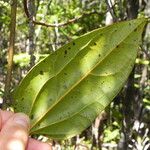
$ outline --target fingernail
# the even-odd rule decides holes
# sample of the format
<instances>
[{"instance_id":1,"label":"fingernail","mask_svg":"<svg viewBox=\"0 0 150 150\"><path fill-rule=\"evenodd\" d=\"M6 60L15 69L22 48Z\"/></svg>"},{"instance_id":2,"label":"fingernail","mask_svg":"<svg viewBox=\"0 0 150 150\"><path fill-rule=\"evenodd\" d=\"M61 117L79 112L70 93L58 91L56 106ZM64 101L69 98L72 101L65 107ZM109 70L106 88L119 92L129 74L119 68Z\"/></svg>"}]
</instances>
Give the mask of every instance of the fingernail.
<instances>
[{"instance_id":1,"label":"fingernail","mask_svg":"<svg viewBox=\"0 0 150 150\"><path fill-rule=\"evenodd\" d=\"M30 124L30 121L28 116L22 113L19 113L15 114L14 118L14 122L20 125L26 127L24 128L29 128Z\"/></svg>"}]
</instances>

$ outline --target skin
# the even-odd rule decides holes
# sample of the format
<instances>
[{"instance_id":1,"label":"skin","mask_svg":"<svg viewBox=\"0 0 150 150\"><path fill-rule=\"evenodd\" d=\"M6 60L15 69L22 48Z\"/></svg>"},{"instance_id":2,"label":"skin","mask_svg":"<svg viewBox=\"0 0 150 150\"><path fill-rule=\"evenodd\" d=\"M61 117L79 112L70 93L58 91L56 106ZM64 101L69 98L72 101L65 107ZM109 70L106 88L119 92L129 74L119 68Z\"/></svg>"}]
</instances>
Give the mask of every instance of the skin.
<instances>
[{"instance_id":1,"label":"skin","mask_svg":"<svg viewBox=\"0 0 150 150\"><path fill-rule=\"evenodd\" d=\"M22 113L16 113L5 111L0 110L0 150L52 150L52 148L49 144L41 142L31 138L29 138L29 131L28 133L30 126L30 121L27 115L26 115Z\"/></svg>"}]
</instances>

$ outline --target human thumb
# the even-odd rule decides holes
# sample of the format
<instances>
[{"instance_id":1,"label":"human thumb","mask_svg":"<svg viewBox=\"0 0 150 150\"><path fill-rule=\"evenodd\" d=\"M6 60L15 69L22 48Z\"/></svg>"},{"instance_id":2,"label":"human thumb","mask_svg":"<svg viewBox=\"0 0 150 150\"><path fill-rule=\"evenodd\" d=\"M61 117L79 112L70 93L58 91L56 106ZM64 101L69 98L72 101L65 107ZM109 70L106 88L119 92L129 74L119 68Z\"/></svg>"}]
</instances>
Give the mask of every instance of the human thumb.
<instances>
[{"instance_id":1,"label":"human thumb","mask_svg":"<svg viewBox=\"0 0 150 150\"><path fill-rule=\"evenodd\" d=\"M25 150L28 140L28 134L30 123L28 116L22 113L17 113L10 117L7 121L3 127L0 134L0 150Z\"/></svg>"}]
</instances>

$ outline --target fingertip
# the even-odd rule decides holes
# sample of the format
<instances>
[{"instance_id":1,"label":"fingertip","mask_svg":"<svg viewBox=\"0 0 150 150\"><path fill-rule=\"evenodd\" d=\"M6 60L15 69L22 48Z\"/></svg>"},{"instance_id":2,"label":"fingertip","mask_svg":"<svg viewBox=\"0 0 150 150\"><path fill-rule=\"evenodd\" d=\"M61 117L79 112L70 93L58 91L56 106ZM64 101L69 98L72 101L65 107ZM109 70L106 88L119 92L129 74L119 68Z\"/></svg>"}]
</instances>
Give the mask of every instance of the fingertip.
<instances>
[{"instance_id":1,"label":"fingertip","mask_svg":"<svg viewBox=\"0 0 150 150\"><path fill-rule=\"evenodd\" d=\"M15 123L20 126L22 126L28 130L29 130L30 126L30 120L28 116L26 114L22 113L16 113L14 116L13 120L14 122Z\"/></svg>"},{"instance_id":2,"label":"fingertip","mask_svg":"<svg viewBox=\"0 0 150 150\"><path fill-rule=\"evenodd\" d=\"M14 147L15 150L24 150L26 146L28 139L28 133L30 122L29 117L22 113L15 113L17 114L13 114L7 121L3 126L3 127L0 134L1 137L0 142L0 150L1 148L1 147L6 150L9 150L10 147Z\"/></svg>"}]
</instances>

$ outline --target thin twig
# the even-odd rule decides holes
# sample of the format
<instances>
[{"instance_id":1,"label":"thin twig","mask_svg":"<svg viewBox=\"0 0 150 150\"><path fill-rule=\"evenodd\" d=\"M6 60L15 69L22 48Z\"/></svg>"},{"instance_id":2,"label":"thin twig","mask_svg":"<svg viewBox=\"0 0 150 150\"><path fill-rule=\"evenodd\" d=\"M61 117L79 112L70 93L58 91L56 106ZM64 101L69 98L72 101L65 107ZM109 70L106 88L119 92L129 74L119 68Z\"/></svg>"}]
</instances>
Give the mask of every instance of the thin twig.
<instances>
[{"instance_id":1,"label":"thin twig","mask_svg":"<svg viewBox=\"0 0 150 150\"><path fill-rule=\"evenodd\" d=\"M30 17L27 4L27 0L23 0L24 10L27 17L27 18L31 18Z\"/></svg>"},{"instance_id":2,"label":"thin twig","mask_svg":"<svg viewBox=\"0 0 150 150\"><path fill-rule=\"evenodd\" d=\"M47 24L43 22L38 22L34 20L33 21L34 24L39 25L45 26L48 27L62 27L75 22L82 18L84 16L88 16L94 14L101 14L97 12L92 12L90 13L85 13L78 17L71 19L66 22L57 24Z\"/></svg>"},{"instance_id":3,"label":"thin twig","mask_svg":"<svg viewBox=\"0 0 150 150\"><path fill-rule=\"evenodd\" d=\"M12 0L11 5L11 16L10 31L10 37L9 41L8 54L8 62L7 71L5 83L4 93L4 97L3 108L7 106L8 103L8 106L11 102L10 97L11 81L11 78L13 66L13 58L14 52L15 36L16 22L16 18L17 4L17 0Z\"/></svg>"},{"instance_id":4,"label":"thin twig","mask_svg":"<svg viewBox=\"0 0 150 150\"><path fill-rule=\"evenodd\" d=\"M75 22L82 18L84 16L88 16L93 14L97 14L102 15L101 13L96 12L93 12L89 13L84 13L80 16L69 20L67 22L55 24L48 24L44 22L40 22L33 20L33 23L36 25L41 25L47 27L62 27Z\"/></svg>"},{"instance_id":5,"label":"thin twig","mask_svg":"<svg viewBox=\"0 0 150 150\"><path fill-rule=\"evenodd\" d=\"M32 22L36 25L41 25L47 27L62 27L72 23L76 22L83 17L92 15L93 14L102 15L104 14L96 11L92 11L94 12L87 13L83 13L82 15L69 20L67 22L55 24L48 24L44 22L37 21L33 18ZM24 7L25 13L28 19L31 20L30 15L27 4L27 0L24 0L23 3L24 3ZM109 7L109 8L105 13L111 10L112 8L113 10L113 6L111 7Z\"/></svg>"}]
</instances>

